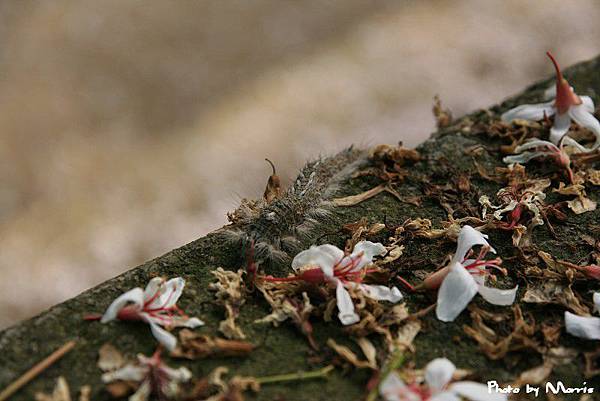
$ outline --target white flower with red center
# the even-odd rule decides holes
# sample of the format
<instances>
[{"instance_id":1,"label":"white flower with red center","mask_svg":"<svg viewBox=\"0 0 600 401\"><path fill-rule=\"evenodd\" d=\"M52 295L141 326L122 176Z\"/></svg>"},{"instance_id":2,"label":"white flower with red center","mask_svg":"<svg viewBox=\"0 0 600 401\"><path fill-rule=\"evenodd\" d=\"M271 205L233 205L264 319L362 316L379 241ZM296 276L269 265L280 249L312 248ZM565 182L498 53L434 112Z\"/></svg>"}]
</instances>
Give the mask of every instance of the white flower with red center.
<instances>
[{"instance_id":1,"label":"white flower with red center","mask_svg":"<svg viewBox=\"0 0 600 401\"><path fill-rule=\"evenodd\" d=\"M571 335L581 338L595 340L600 340L600 317L580 316L567 311L566 310L564 315L566 330ZM593 293L594 308L596 312L600 311L600 292Z\"/></svg>"},{"instance_id":2,"label":"white flower with red center","mask_svg":"<svg viewBox=\"0 0 600 401\"><path fill-rule=\"evenodd\" d=\"M376 300L384 300L395 303L402 299L402 295L396 287L389 288L381 285L368 285L362 283L364 276L370 272L375 271L368 268L371 264L374 256L381 255L386 252L386 248L380 243L375 243L368 241L361 241L355 245L353 252L349 255L345 255L343 251L336 247L328 244L312 247L296 255L292 262L292 268L296 271L296 275L282 278L267 276L263 279L273 282L302 281L316 284L323 283L328 283L336 286L336 298L339 312L338 316L343 325L351 325L361 320L356 312L350 295L346 288L361 290L366 296Z\"/></svg>"},{"instance_id":3,"label":"white flower with red center","mask_svg":"<svg viewBox=\"0 0 600 401\"><path fill-rule=\"evenodd\" d=\"M515 299L518 286L512 289L504 290L486 286L486 278L490 277L495 278L488 269L495 269L506 275L506 271L500 266L501 259L488 260L484 259L488 252L496 253L487 241L487 235L484 235L470 226L466 225L460 231L457 243L457 250L449 265L430 275L424 282L424 287L430 289L439 288L436 309L436 314L439 320L447 322L453 321L468 305L478 292L489 303L502 306L511 305ZM481 250L476 259L469 259L473 254L472 247L481 246Z\"/></svg>"},{"instance_id":4,"label":"white flower with red center","mask_svg":"<svg viewBox=\"0 0 600 401\"><path fill-rule=\"evenodd\" d=\"M533 159L540 158L547 158L555 162L558 166L566 171L570 182L573 183L574 177L570 164L572 163L569 156L565 151L562 143L558 146L551 142L543 140L531 140L515 147L515 155L507 156L503 158L503 161L508 164L518 163L523 164Z\"/></svg>"},{"instance_id":5,"label":"white flower with red center","mask_svg":"<svg viewBox=\"0 0 600 401\"><path fill-rule=\"evenodd\" d=\"M160 351L157 351L149 358L138 353L138 364L128 364L114 371L103 374L101 379L105 383L109 383L119 381L136 382L140 384L135 393L129 397L129 401L140 401L149 399L150 395L154 394L159 400L173 398L177 396L179 391L179 385L190 380L192 376L191 372L187 368L183 367L176 369L170 367L163 363L160 355Z\"/></svg>"},{"instance_id":6,"label":"white flower with red center","mask_svg":"<svg viewBox=\"0 0 600 401\"><path fill-rule=\"evenodd\" d=\"M504 121L509 122L517 119L532 120L538 121L555 114L554 123L550 131L550 141L557 146L563 138L563 144L572 146L582 152L587 152L592 151L600 147L600 123L593 115L595 109L593 101L589 96L578 96L563 76L558 64L550 52L546 52L554 65L556 72L556 82L555 99L549 102L531 105L529 104L519 106L504 113L500 118ZM570 137L565 137L569 130L571 124L571 120L588 129L595 135L596 139L594 145L590 148L581 145Z\"/></svg>"},{"instance_id":7,"label":"white flower with red center","mask_svg":"<svg viewBox=\"0 0 600 401\"><path fill-rule=\"evenodd\" d=\"M379 387L379 392L385 401L458 401L462 398L474 401L507 401L507 395L489 391L487 385L471 381L462 381L451 383L456 367L452 362L445 358L437 358L432 361L426 366L424 374L424 384L414 383L406 384L397 373L393 372L388 375L382 382Z\"/></svg>"},{"instance_id":8,"label":"white flower with red center","mask_svg":"<svg viewBox=\"0 0 600 401\"><path fill-rule=\"evenodd\" d=\"M100 319L101 323L105 323L115 320L139 320L148 323L155 338L170 351L175 348L177 341L174 335L162 328L168 328L181 327L193 328L203 325L202 321L194 317L190 318L178 308L176 304L182 293L186 281L182 278L175 278L167 281L159 276L151 280L144 290L138 287L126 292L114 300Z\"/></svg>"}]
</instances>

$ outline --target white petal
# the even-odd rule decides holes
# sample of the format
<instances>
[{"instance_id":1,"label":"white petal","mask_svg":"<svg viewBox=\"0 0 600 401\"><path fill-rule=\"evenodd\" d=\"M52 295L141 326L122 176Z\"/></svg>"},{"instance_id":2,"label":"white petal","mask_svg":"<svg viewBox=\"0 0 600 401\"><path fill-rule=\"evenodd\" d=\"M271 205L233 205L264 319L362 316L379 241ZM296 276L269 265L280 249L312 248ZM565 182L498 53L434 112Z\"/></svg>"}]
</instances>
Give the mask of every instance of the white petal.
<instances>
[{"instance_id":1,"label":"white petal","mask_svg":"<svg viewBox=\"0 0 600 401\"><path fill-rule=\"evenodd\" d=\"M600 318L594 317L584 317L576 315L570 312L566 311L564 316L565 320L566 331L570 334L574 336L586 339L600 340Z\"/></svg>"},{"instance_id":2,"label":"white petal","mask_svg":"<svg viewBox=\"0 0 600 401\"><path fill-rule=\"evenodd\" d=\"M338 316L343 325L350 325L356 323L360 320L359 315L355 313L354 305L349 293L344 287L343 283L338 280L336 287L336 294L337 306L339 311Z\"/></svg>"},{"instance_id":3,"label":"white petal","mask_svg":"<svg viewBox=\"0 0 600 401\"><path fill-rule=\"evenodd\" d=\"M594 310L596 312L600 312L600 292L596 292L593 294Z\"/></svg>"},{"instance_id":4,"label":"white petal","mask_svg":"<svg viewBox=\"0 0 600 401\"><path fill-rule=\"evenodd\" d=\"M379 392L382 397L387 401L400 401L402 400L399 395L406 390L406 386L402 379L394 372L390 372L380 384L379 388Z\"/></svg>"},{"instance_id":5,"label":"white petal","mask_svg":"<svg viewBox=\"0 0 600 401\"><path fill-rule=\"evenodd\" d=\"M359 270L372 262L374 256L377 256L385 254L387 250L381 243L374 243L370 241L362 241L356 244L351 255L349 256L354 257L362 252L363 254L357 266L352 270Z\"/></svg>"},{"instance_id":6,"label":"white petal","mask_svg":"<svg viewBox=\"0 0 600 401\"><path fill-rule=\"evenodd\" d=\"M483 283L479 285L478 291L481 296L488 302L494 305L505 306L512 305L516 297L518 286L517 286L512 289L499 289L485 286Z\"/></svg>"},{"instance_id":7,"label":"white petal","mask_svg":"<svg viewBox=\"0 0 600 401\"><path fill-rule=\"evenodd\" d=\"M459 263L455 263L450 266L448 274L443 281L439 289L436 308L436 315L439 320L446 322L453 321L466 307L478 291L478 285L466 269Z\"/></svg>"},{"instance_id":8,"label":"white petal","mask_svg":"<svg viewBox=\"0 0 600 401\"><path fill-rule=\"evenodd\" d=\"M446 391L441 393L435 394L433 396L428 399L428 401L460 401L460 398L451 392Z\"/></svg>"},{"instance_id":9,"label":"white petal","mask_svg":"<svg viewBox=\"0 0 600 401\"><path fill-rule=\"evenodd\" d=\"M202 326L205 324L204 322L196 317L192 317L188 319L187 320L183 326L184 327L190 328L194 328Z\"/></svg>"},{"instance_id":10,"label":"white petal","mask_svg":"<svg viewBox=\"0 0 600 401\"><path fill-rule=\"evenodd\" d=\"M569 107L569 114L574 121L580 125L587 128L593 132L596 137L595 143L592 147L591 150L598 148L600 145L600 123L586 108L584 104L574 106Z\"/></svg>"},{"instance_id":11,"label":"white petal","mask_svg":"<svg viewBox=\"0 0 600 401\"><path fill-rule=\"evenodd\" d=\"M135 393L131 395L128 399L128 401L145 401L149 399L152 390L151 385L149 380L145 380L136 391Z\"/></svg>"},{"instance_id":12,"label":"white petal","mask_svg":"<svg viewBox=\"0 0 600 401\"><path fill-rule=\"evenodd\" d=\"M537 148L545 148L558 151L558 149L556 145L551 142L543 140L530 140L520 145L515 148L515 153L519 153L525 150L527 150Z\"/></svg>"},{"instance_id":13,"label":"white petal","mask_svg":"<svg viewBox=\"0 0 600 401\"><path fill-rule=\"evenodd\" d=\"M519 106L508 111L502 114L501 119L506 122L510 122L517 119L531 120L538 121L544 119L544 114L549 117L555 113L555 110L553 106L554 101L538 104L527 104Z\"/></svg>"},{"instance_id":14,"label":"white petal","mask_svg":"<svg viewBox=\"0 0 600 401\"><path fill-rule=\"evenodd\" d=\"M172 318L170 327L179 327L194 328L199 327L204 325L205 323L199 319L195 317L193 317L177 316Z\"/></svg>"},{"instance_id":15,"label":"white petal","mask_svg":"<svg viewBox=\"0 0 600 401\"><path fill-rule=\"evenodd\" d=\"M168 280L164 285L165 289L164 293L161 297L161 301L162 307L166 308L170 308L174 306L177 302L181 296L185 285L185 279L179 277Z\"/></svg>"},{"instance_id":16,"label":"white petal","mask_svg":"<svg viewBox=\"0 0 600 401\"><path fill-rule=\"evenodd\" d=\"M427 384L434 392L443 390L447 384L451 381L453 375L456 369L455 365L449 360L445 358L436 358L427 364L425 368L425 381Z\"/></svg>"},{"instance_id":17,"label":"white petal","mask_svg":"<svg viewBox=\"0 0 600 401\"><path fill-rule=\"evenodd\" d=\"M165 280L161 277L153 277L148 283L144 290L144 299L147 303L151 299L155 299L159 298L159 292Z\"/></svg>"},{"instance_id":18,"label":"white petal","mask_svg":"<svg viewBox=\"0 0 600 401\"><path fill-rule=\"evenodd\" d=\"M380 301L388 301L394 303L399 302L403 297L399 290L395 287L390 288L380 285L372 285L360 284L359 287L367 296L373 299Z\"/></svg>"},{"instance_id":19,"label":"white petal","mask_svg":"<svg viewBox=\"0 0 600 401\"><path fill-rule=\"evenodd\" d=\"M593 148L588 148L580 144L572 138L568 136L567 136L563 138L562 145L565 146L571 146L573 147L580 152L585 153L589 152L593 150Z\"/></svg>"},{"instance_id":20,"label":"white petal","mask_svg":"<svg viewBox=\"0 0 600 401\"><path fill-rule=\"evenodd\" d=\"M123 307L130 303L137 305L141 309L143 306L143 290L140 288L135 288L131 290L124 293L115 299L107 309L101 319L101 323L105 323L116 319L119 312Z\"/></svg>"},{"instance_id":21,"label":"white petal","mask_svg":"<svg viewBox=\"0 0 600 401\"><path fill-rule=\"evenodd\" d=\"M506 156L502 159L504 163L509 164L517 163L524 164L533 159L543 156L547 156L549 152L543 152L540 151L536 152L524 152L519 154Z\"/></svg>"},{"instance_id":22,"label":"white petal","mask_svg":"<svg viewBox=\"0 0 600 401\"><path fill-rule=\"evenodd\" d=\"M490 392L487 385L470 381L462 381L451 384L449 390L469 400L476 401L506 401L508 398L506 394L502 394L494 391Z\"/></svg>"},{"instance_id":23,"label":"white petal","mask_svg":"<svg viewBox=\"0 0 600 401\"><path fill-rule=\"evenodd\" d=\"M561 139L569 130L571 123L571 119L568 113L561 114L556 114L553 125L550 130L550 138L549 136L550 141L556 145L558 145Z\"/></svg>"},{"instance_id":24,"label":"white petal","mask_svg":"<svg viewBox=\"0 0 600 401\"><path fill-rule=\"evenodd\" d=\"M595 133L600 133L600 122L594 117L592 113L587 110L585 104L579 104L581 105L571 106L568 112L572 119L578 124L591 130Z\"/></svg>"},{"instance_id":25,"label":"white petal","mask_svg":"<svg viewBox=\"0 0 600 401\"><path fill-rule=\"evenodd\" d=\"M165 365L161 365L161 371L165 373L168 378L175 381L180 383L189 381L193 375L188 368L182 367L175 369L169 367Z\"/></svg>"},{"instance_id":26,"label":"white petal","mask_svg":"<svg viewBox=\"0 0 600 401\"><path fill-rule=\"evenodd\" d=\"M140 381L144 378L147 373L147 368L138 365L134 365L128 364L114 371L106 373L102 375L102 381L105 383L109 383L117 380L130 381Z\"/></svg>"},{"instance_id":27,"label":"white petal","mask_svg":"<svg viewBox=\"0 0 600 401\"><path fill-rule=\"evenodd\" d=\"M172 351L175 349L177 342L176 337L172 334L166 330L160 327L159 325L152 321L148 321L153 335L167 350Z\"/></svg>"},{"instance_id":28,"label":"white petal","mask_svg":"<svg viewBox=\"0 0 600 401\"><path fill-rule=\"evenodd\" d=\"M326 244L327 245L312 246L308 249L297 254L292 261L292 267L295 271L302 267L309 266L317 266L321 268L326 276L331 277L333 276L333 266L337 263L344 257L344 252L338 248L332 245Z\"/></svg>"},{"instance_id":29,"label":"white petal","mask_svg":"<svg viewBox=\"0 0 600 401\"><path fill-rule=\"evenodd\" d=\"M483 234L467 224L461 228L458 238L457 243L457 248L455 254L450 263L461 263L465 258L467 254L474 246L479 245L486 246L490 246L490 251L495 253L495 251L489 244L487 240L488 236Z\"/></svg>"},{"instance_id":30,"label":"white petal","mask_svg":"<svg viewBox=\"0 0 600 401\"><path fill-rule=\"evenodd\" d=\"M595 111L595 106L593 101L591 97L587 96L580 96L580 98L585 109L586 110L591 113L594 113Z\"/></svg>"}]
</instances>

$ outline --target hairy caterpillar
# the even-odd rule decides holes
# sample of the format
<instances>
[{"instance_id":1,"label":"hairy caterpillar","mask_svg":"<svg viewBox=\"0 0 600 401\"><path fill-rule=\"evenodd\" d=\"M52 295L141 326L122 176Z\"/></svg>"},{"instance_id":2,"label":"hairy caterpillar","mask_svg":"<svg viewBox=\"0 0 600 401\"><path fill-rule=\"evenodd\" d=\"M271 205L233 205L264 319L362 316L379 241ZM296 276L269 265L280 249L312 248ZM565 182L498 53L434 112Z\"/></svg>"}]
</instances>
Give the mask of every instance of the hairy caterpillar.
<instances>
[{"instance_id":1,"label":"hairy caterpillar","mask_svg":"<svg viewBox=\"0 0 600 401\"><path fill-rule=\"evenodd\" d=\"M218 234L236 250L241 259L252 242L254 242L256 260L262 265L273 266L287 261L304 246L309 245L318 235L315 229L320 223L333 219L331 199L338 193L341 184L358 168L367 162L367 152L350 147L333 156L323 158L307 163L301 170L293 184L279 197L268 203L264 200L244 200L236 210L228 215L231 224L219 230Z\"/></svg>"}]
</instances>

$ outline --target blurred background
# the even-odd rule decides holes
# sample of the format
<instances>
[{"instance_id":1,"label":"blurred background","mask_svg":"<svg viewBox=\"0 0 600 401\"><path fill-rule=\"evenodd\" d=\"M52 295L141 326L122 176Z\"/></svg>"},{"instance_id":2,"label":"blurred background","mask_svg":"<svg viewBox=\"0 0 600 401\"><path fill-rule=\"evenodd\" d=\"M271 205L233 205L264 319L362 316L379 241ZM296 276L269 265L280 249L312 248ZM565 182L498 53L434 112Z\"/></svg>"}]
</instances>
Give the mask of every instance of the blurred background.
<instances>
[{"instance_id":1,"label":"blurred background","mask_svg":"<svg viewBox=\"0 0 600 401\"><path fill-rule=\"evenodd\" d=\"M225 213L235 208L242 197L260 197L270 170L263 158L273 159L281 176L289 182L307 158L333 153L353 143L363 146L381 143L419 144L433 129L432 98L437 93L456 116L492 104L553 72L543 52L551 48L564 66L596 56L600 39L600 7L595 0L498 1L458 0L454 1L278 0L151 1L93 0L17 1L0 1L0 282L0 328L6 327L136 265L193 240L226 223Z\"/></svg>"}]
</instances>

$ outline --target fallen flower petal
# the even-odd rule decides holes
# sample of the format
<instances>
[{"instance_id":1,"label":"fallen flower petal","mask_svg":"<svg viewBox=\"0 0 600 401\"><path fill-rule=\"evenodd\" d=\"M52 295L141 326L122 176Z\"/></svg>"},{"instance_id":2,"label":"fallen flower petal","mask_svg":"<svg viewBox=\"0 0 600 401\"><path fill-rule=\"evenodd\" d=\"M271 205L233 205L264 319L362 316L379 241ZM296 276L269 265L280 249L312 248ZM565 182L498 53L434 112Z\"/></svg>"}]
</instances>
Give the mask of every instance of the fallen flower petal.
<instances>
[{"instance_id":1,"label":"fallen flower petal","mask_svg":"<svg viewBox=\"0 0 600 401\"><path fill-rule=\"evenodd\" d=\"M437 358L432 361L426 366L424 374L424 383L413 382L408 384L404 382L396 372L392 372L386 376L379 386L379 392L385 401L460 401L461 397L468 400L475 401L506 401L508 398L506 394L497 393L493 393L489 391L486 385L470 381L463 381L451 383L456 367L452 362L445 358Z\"/></svg>"},{"instance_id":2,"label":"fallen flower petal","mask_svg":"<svg viewBox=\"0 0 600 401\"><path fill-rule=\"evenodd\" d=\"M455 263L450 267L448 275L444 279L438 293L438 299L436 307L436 315L439 320L446 322L452 322L463 311L478 292L478 285L468 271L459 263Z\"/></svg>"},{"instance_id":3,"label":"fallen flower petal","mask_svg":"<svg viewBox=\"0 0 600 401\"><path fill-rule=\"evenodd\" d=\"M374 257L385 254L388 250L381 244L368 241L360 241L355 245L351 254L347 255L340 249L332 245L311 246L308 250L303 251L296 255L292 262L292 267L297 273L292 276L279 278L265 275L263 279L268 282L283 282L302 281L314 284L327 283L331 286L335 286L339 320L345 325L350 325L359 321L360 317L355 311L354 305L348 289L357 289L372 299L389 301L395 303L402 299L402 295L396 287L389 288L384 286L362 284L363 277L370 272L367 268L371 263Z\"/></svg>"},{"instance_id":4,"label":"fallen flower petal","mask_svg":"<svg viewBox=\"0 0 600 401\"><path fill-rule=\"evenodd\" d=\"M574 336L586 339L600 340L600 318L596 317L587 317L579 316L567 311L566 310L564 315L565 321L566 331L570 334Z\"/></svg>"},{"instance_id":5,"label":"fallen flower petal","mask_svg":"<svg viewBox=\"0 0 600 401\"><path fill-rule=\"evenodd\" d=\"M184 278L175 278L167 281L158 277L151 279L145 289L135 288L126 292L114 300L100 319L101 323L107 323L114 320L140 320L149 324L154 337L170 351L175 348L177 341L174 335L162 328L184 327L194 328L205 324L199 319L194 317L190 318L179 309L176 304L182 293L185 283ZM95 319L93 316L90 320Z\"/></svg>"},{"instance_id":6,"label":"fallen flower petal","mask_svg":"<svg viewBox=\"0 0 600 401\"><path fill-rule=\"evenodd\" d=\"M533 159L546 157L552 160L562 169L566 170L570 182L574 182L574 175L571 166L571 161L569 156L565 151L561 142L558 146L551 142L542 140L531 140L515 148L515 155L507 156L503 158L503 161L508 164L519 163L526 163ZM528 151L533 148L536 151Z\"/></svg>"},{"instance_id":7,"label":"fallen flower petal","mask_svg":"<svg viewBox=\"0 0 600 401\"><path fill-rule=\"evenodd\" d=\"M114 371L108 372L102 375L102 381L106 383L121 382L126 381L139 382L139 386L133 395L130 396L129 400L141 401L149 399L150 395L154 394L159 399L169 399L177 396L180 384L189 381L192 376L191 372L185 367L174 369L164 364L160 356L160 351L157 351L150 357L139 354L137 363L133 364L128 364Z\"/></svg>"},{"instance_id":8,"label":"fallen flower petal","mask_svg":"<svg viewBox=\"0 0 600 401\"><path fill-rule=\"evenodd\" d=\"M501 119L507 123L517 119L521 119L538 121L550 116L555 115L549 138L551 142L557 145L562 141L565 145L571 145L581 152L590 152L600 147L600 124L593 114L595 107L592 99L587 96L578 96L563 76L558 64L550 52L546 53L554 65L556 72L556 89L546 93L555 95L555 100L550 102L531 105L521 105L502 114ZM588 129L596 136L595 142L589 149L571 138L566 136L572 120L579 125Z\"/></svg>"},{"instance_id":9,"label":"fallen flower petal","mask_svg":"<svg viewBox=\"0 0 600 401\"><path fill-rule=\"evenodd\" d=\"M501 259L487 260L483 259L488 252L495 252L487 241L487 236L467 225L462 228L459 235L456 252L449 265L431 275L424 282L426 288L434 288L433 285L441 280L436 307L436 315L440 321L449 322L455 320L478 292L486 301L498 305L511 305L515 299L518 286L508 290L501 290L485 286L486 277L490 274L486 268L494 268L505 274L505 270L500 267ZM476 259L465 259L472 251L473 246L481 245L482 249Z\"/></svg>"}]
</instances>

